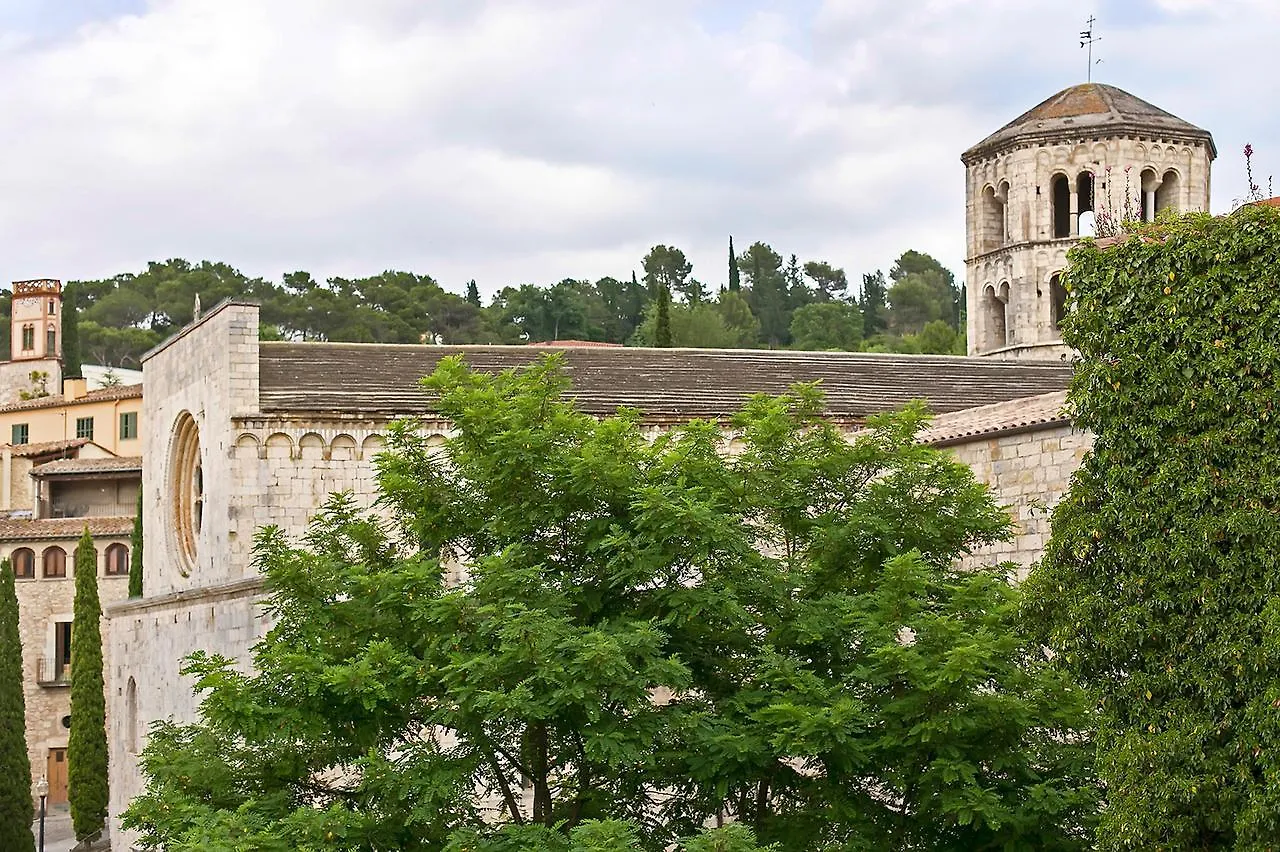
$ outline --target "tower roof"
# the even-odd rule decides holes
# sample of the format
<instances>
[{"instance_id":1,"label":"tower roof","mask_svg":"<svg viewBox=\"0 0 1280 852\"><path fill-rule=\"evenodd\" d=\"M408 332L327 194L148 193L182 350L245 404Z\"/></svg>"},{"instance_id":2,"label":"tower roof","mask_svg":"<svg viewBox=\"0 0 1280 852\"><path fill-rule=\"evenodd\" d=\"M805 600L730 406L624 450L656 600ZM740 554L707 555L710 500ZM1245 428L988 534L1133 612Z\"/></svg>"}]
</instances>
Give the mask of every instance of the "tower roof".
<instances>
[{"instance_id":1,"label":"tower roof","mask_svg":"<svg viewBox=\"0 0 1280 852\"><path fill-rule=\"evenodd\" d=\"M1027 142L1048 142L1081 136L1135 134L1206 142L1211 159L1217 155L1211 133L1118 88L1100 83L1087 83L1067 88L1047 99L964 152L961 159L967 163L1000 149Z\"/></svg>"}]
</instances>

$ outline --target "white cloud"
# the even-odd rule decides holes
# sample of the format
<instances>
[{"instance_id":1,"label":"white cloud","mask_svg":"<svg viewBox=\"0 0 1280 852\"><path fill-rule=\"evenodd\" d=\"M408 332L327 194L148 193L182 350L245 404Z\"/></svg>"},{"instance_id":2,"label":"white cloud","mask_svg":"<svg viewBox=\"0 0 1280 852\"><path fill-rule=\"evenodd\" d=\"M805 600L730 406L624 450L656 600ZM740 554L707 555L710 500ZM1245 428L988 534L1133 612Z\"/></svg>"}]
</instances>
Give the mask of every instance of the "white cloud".
<instances>
[{"instance_id":1,"label":"white cloud","mask_svg":"<svg viewBox=\"0 0 1280 852\"><path fill-rule=\"evenodd\" d=\"M741 246L762 238L783 252L832 260L856 277L910 247L933 252L960 272L963 232L961 150L1054 91L1079 80L1084 63L1073 42L1079 11L1014 0L830 0L799 16L801 4L761 0L753 11L694 0L451 0L426 4L412 0L162 0L132 14L100 15L78 28L30 39L20 28L0 33L0 108L6 117L0 243L9 276L105 276L169 256L225 260L249 273L272 276L301 267L319 276L368 274L392 267L430 273L454 289L473 276L489 291L508 283L629 274L648 245L663 241L685 247L703 281L721 283L727 234ZM1266 56L1277 15L1259 0L1237 0L1254 25L1200 11L1194 0L1152 0L1151 19L1104 30L1104 78L1215 131L1224 153L1251 138L1260 156L1278 162L1272 77L1246 74L1252 56ZM1181 56L1218 56L1219 62L1176 61ZM735 13L730 23L709 20L727 7Z\"/></svg>"}]
</instances>

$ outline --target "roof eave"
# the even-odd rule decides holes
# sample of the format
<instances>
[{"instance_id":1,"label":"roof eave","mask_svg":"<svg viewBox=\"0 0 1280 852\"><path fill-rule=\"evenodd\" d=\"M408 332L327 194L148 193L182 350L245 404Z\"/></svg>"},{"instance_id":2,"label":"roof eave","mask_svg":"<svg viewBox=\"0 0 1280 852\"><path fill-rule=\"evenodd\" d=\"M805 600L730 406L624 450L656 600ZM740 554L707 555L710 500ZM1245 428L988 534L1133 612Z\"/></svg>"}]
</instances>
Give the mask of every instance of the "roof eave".
<instances>
[{"instance_id":1,"label":"roof eave","mask_svg":"<svg viewBox=\"0 0 1280 852\"><path fill-rule=\"evenodd\" d=\"M961 154L961 162L967 166L992 155L1030 143L1047 143L1063 141L1085 136L1114 136L1126 134L1154 136L1207 145L1210 161L1217 158L1217 150L1211 132L1197 128L1193 131L1184 129L1176 130L1162 130L1136 122L1121 122L1096 128L1086 126L1054 129L1021 131L1007 137L997 139L998 133L974 145Z\"/></svg>"}]
</instances>

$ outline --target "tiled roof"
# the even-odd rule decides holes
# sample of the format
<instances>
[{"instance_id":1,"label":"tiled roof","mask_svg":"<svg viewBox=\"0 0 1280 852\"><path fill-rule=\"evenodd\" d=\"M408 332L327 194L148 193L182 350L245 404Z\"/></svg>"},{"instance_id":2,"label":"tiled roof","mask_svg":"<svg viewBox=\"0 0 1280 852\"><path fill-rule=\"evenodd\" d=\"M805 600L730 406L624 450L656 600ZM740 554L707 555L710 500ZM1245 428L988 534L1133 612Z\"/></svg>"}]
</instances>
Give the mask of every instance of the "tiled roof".
<instances>
[{"instance_id":1,"label":"tiled roof","mask_svg":"<svg viewBox=\"0 0 1280 852\"><path fill-rule=\"evenodd\" d=\"M132 532L134 520L130 517L90 517L86 518L44 519L0 519L0 541L16 542L20 541L76 539L81 536L87 526L92 536L128 536Z\"/></svg>"},{"instance_id":2,"label":"tiled roof","mask_svg":"<svg viewBox=\"0 0 1280 852\"><path fill-rule=\"evenodd\" d=\"M0 450L9 449L14 457L33 457L75 449L90 443L88 439L76 439L38 443L16 444L8 444L0 445Z\"/></svg>"},{"instance_id":3,"label":"tiled roof","mask_svg":"<svg viewBox=\"0 0 1280 852\"><path fill-rule=\"evenodd\" d=\"M532 342L525 345L536 347L563 348L574 347L621 347L623 344L607 342L570 339L568 340L544 341Z\"/></svg>"},{"instance_id":4,"label":"tiled roof","mask_svg":"<svg viewBox=\"0 0 1280 852\"><path fill-rule=\"evenodd\" d=\"M142 398L142 384L121 385L93 390L74 400L67 400L60 393L0 406L0 413L88 403L138 398Z\"/></svg>"},{"instance_id":5,"label":"tiled roof","mask_svg":"<svg viewBox=\"0 0 1280 852\"><path fill-rule=\"evenodd\" d=\"M32 468L31 475L37 477L54 475L119 473L142 472L142 457L109 457L107 458L81 458L56 460Z\"/></svg>"},{"instance_id":6,"label":"tiled roof","mask_svg":"<svg viewBox=\"0 0 1280 852\"><path fill-rule=\"evenodd\" d=\"M936 445L963 443L973 439L989 437L1004 433L1026 431L1069 423L1071 418L1065 413L1066 391L1057 391L1026 398L971 408L937 416L917 436L918 442Z\"/></svg>"},{"instance_id":7,"label":"tiled roof","mask_svg":"<svg viewBox=\"0 0 1280 852\"><path fill-rule=\"evenodd\" d=\"M1087 83L1068 88L1052 96L995 132L965 152L961 159L966 163L1003 148L1026 142L1046 142L1083 136L1136 134L1206 142L1211 157L1217 156L1211 133L1116 87L1095 83Z\"/></svg>"},{"instance_id":8,"label":"tiled roof","mask_svg":"<svg viewBox=\"0 0 1280 852\"><path fill-rule=\"evenodd\" d=\"M572 384L571 395L582 410L595 415L608 414L623 406L636 408L652 420L729 416L753 393L783 393L794 383L821 380L829 417L852 421L923 398L939 413L1065 389L1073 368L1063 362L1026 362L954 356L908 356L867 353L625 348L567 348L560 354ZM444 356L459 355L476 370L492 372L529 363L546 354L523 346L433 346L264 342L260 348L260 406L263 412L335 412L401 416L431 412L431 402L418 383Z\"/></svg>"}]
</instances>

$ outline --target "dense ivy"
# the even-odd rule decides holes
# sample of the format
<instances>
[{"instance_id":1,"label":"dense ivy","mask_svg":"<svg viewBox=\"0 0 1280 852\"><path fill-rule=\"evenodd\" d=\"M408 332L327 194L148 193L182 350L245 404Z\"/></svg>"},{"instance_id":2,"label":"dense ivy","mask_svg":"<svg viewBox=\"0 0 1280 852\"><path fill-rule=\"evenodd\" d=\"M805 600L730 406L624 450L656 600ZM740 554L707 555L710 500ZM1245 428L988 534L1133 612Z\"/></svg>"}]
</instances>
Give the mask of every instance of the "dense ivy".
<instances>
[{"instance_id":1,"label":"dense ivy","mask_svg":"<svg viewBox=\"0 0 1280 852\"><path fill-rule=\"evenodd\" d=\"M1053 517L1052 538L1043 563L1030 579L1029 611L1063 665L1095 694L1098 705L1098 771L1107 795L1098 837L1102 849L1280 849L1280 469L1280 433L1276 423L1280 374L1280 211L1252 205L1224 218L1189 215L1146 226L1110 247L1087 241L1073 250L1066 280L1072 303L1063 338L1081 354L1069 397L1077 425L1093 434L1094 446Z\"/></svg>"}]
</instances>

